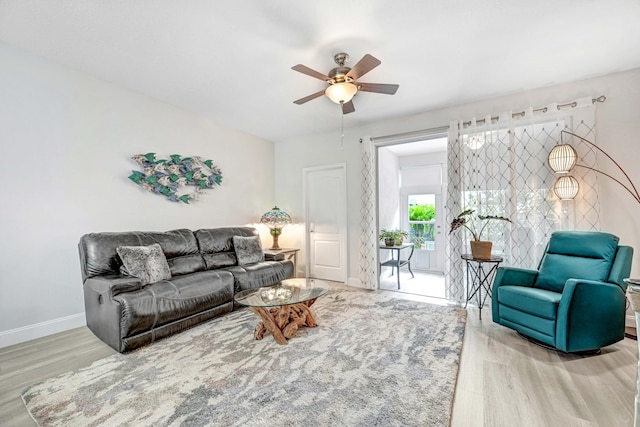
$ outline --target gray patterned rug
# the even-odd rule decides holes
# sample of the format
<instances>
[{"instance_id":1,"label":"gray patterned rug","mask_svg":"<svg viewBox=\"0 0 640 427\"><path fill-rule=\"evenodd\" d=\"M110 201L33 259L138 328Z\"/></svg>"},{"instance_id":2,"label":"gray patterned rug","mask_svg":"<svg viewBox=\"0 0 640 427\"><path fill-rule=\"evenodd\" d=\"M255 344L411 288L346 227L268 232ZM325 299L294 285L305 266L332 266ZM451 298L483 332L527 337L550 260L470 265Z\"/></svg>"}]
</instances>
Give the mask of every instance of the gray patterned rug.
<instances>
[{"instance_id":1,"label":"gray patterned rug","mask_svg":"<svg viewBox=\"0 0 640 427\"><path fill-rule=\"evenodd\" d=\"M247 309L239 310L125 355L118 354L95 362L91 366L50 379L26 389L21 395L31 416L42 426L406 426L445 426L449 424L466 317L463 309L395 299L371 292L334 290L319 299L313 307L319 326L313 329L304 328L286 345L277 345L269 334L261 341L253 340L253 329L259 318Z\"/></svg>"}]
</instances>

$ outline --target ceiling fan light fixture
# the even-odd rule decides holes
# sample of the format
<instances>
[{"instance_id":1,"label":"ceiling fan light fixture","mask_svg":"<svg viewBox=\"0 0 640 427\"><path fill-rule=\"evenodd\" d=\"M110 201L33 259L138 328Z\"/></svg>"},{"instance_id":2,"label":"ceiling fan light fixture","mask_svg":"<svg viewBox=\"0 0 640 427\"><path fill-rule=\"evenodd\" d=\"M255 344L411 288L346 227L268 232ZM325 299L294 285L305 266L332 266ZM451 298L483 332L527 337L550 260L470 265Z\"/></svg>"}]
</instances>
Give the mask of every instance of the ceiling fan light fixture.
<instances>
[{"instance_id":1,"label":"ceiling fan light fixture","mask_svg":"<svg viewBox=\"0 0 640 427\"><path fill-rule=\"evenodd\" d=\"M325 94L335 103L340 104L348 103L355 95L357 91L357 88L355 84L348 82L341 82L339 83L335 83L330 86L325 90Z\"/></svg>"}]
</instances>

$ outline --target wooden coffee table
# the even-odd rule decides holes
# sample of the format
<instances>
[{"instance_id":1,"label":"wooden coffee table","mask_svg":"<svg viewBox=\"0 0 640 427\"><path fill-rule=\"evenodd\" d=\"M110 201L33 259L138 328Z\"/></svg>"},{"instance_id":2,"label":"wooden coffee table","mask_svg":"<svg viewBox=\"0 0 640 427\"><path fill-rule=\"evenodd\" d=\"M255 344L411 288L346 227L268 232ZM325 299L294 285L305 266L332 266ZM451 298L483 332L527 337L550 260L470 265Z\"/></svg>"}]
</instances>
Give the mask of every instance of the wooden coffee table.
<instances>
[{"instance_id":1,"label":"wooden coffee table","mask_svg":"<svg viewBox=\"0 0 640 427\"><path fill-rule=\"evenodd\" d=\"M326 282L315 279L289 279L273 286L241 291L235 295L234 299L237 304L250 307L252 311L260 317L261 321L256 327L254 333L255 339L259 340L263 338L266 331L270 331L276 342L282 345L287 344L289 339L293 337L302 326L316 327L317 323L314 315L310 308L317 298L327 293L330 288Z\"/></svg>"}]
</instances>

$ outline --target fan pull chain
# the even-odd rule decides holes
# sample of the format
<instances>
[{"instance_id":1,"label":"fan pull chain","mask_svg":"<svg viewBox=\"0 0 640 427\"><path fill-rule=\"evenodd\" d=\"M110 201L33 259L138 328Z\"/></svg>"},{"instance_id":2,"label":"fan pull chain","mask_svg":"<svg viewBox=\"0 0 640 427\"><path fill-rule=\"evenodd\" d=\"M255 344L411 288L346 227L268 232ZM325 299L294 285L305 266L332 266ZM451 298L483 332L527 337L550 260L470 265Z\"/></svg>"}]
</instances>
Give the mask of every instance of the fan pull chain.
<instances>
[{"instance_id":1,"label":"fan pull chain","mask_svg":"<svg viewBox=\"0 0 640 427\"><path fill-rule=\"evenodd\" d=\"M344 139L344 114L343 115L341 111L341 114L341 151L345 150L344 149L343 141Z\"/></svg>"}]
</instances>

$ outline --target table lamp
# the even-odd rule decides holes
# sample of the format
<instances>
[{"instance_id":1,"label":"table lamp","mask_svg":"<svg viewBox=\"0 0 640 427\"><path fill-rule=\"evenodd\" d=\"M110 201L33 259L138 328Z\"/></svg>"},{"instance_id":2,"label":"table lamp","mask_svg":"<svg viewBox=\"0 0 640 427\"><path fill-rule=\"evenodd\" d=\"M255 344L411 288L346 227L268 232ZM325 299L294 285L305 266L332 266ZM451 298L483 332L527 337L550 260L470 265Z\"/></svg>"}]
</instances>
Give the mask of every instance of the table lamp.
<instances>
[{"instance_id":1,"label":"table lamp","mask_svg":"<svg viewBox=\"0 0 640 427\"><path fill-rule=\"evenodd\" d=\"M264 224L270 228L270 233L273 238L273 244L270 250L279 250L281 249L278 244L278 239L282 229L284 226L291 223L291 217L285 212L281 210L276 206L274 208L262 215L260 222Z\"/></svg>"}]
</instances>

